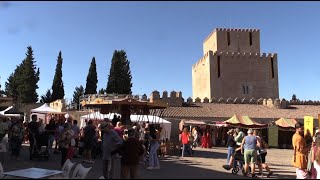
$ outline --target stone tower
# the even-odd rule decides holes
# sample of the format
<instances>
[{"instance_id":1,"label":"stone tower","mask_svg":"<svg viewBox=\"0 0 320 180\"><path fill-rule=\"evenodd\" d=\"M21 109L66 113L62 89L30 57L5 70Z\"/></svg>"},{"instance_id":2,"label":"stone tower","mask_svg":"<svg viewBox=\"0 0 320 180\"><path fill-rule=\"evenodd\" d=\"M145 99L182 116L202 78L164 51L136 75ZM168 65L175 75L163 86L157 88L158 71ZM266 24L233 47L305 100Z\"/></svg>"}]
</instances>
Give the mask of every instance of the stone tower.
<instances>
[{"instance_id":1,"label":"stone tower","mask_svg":"<svg viewBox=\"0 0 320 180\"><path fill-rule=\"evenodd\" d=\"M204 55L192 68L192 83L193 99L199 98L203 99L206 97L210 99L214 97L218 98L222 97L226 99L230 97L247 98L247 99L254 98L279 98L278 75L277 53L260 53L260 30L254 29L233 29L217 28L204 40L203 47Z\"/></svg>"}]
</instances>

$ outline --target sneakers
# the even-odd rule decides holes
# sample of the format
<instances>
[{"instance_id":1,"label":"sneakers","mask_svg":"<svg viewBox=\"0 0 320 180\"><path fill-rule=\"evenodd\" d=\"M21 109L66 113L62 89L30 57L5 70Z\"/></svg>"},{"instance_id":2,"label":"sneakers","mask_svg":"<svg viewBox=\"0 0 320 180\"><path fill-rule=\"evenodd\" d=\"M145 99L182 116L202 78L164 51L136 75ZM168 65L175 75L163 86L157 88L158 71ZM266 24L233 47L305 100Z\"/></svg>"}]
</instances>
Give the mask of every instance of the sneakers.
<instances>
[{"instance_id":1,"label":"sneakers","mask_svg":"<svg viewBox=\"0 0 320 180\"><path fill-rule=\"evenodd\" d=\"M152 170L153 168L154 167L150 166L146 168L148 170Z\"/></svg>"},{"instance_id":2,"label":"sneakers","mask_svg":"<svg viewBox=\"0 0 320 180\"><path fill-rule=\"evenodd\" d=\"M150 166L146 168L147 170L160 169L160 166L157 166L155 167Z\"/></svg>"},{"instance_id":3,"label":"sneakers","mask_svg":"<svg viewBox=\"0 0 320 180\"><path fill-rule=\"evenodd\" d=\"M273 172L271 172L266 176L269 177L274 174L273 173Z\"/></svg>"}]
</instances>

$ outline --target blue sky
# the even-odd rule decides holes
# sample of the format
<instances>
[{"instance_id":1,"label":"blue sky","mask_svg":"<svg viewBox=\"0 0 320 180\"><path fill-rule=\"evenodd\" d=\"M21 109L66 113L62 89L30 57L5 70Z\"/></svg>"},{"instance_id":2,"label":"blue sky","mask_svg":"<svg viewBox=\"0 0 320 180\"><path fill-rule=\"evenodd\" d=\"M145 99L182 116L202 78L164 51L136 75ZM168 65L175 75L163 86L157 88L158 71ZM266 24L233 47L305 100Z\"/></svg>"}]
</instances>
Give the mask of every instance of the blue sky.
<instances>
[{"instance_id":1,"label":"blue sky","mask_svg":"<svg viewBox=\"0 0 320 180\"><path fill-rule=\"evenodd\" d=\"M290 99L294 92L299 99L320 100L319 46L320 38L320 2L107 2L0 2L0 70L2 89L8 77L25 57L27 45L33 46L35 59L40 70L40 78L38 91L39 96L52 86L58 52L62 50L63 62L63 79L65 87L66 98L71 98L75 87L81 85L85 86L86 79L92 57L95 56L97 64L98 81L98 89L106 87L113 51L122 49L126 50L132 73L133 93L141 95L145 93L149 96L153 90L164 91L182 91L185 100L192 95L192 82L191 67L203 56L202 43L211 31L218 27L241 28L255 28L260 29L261 45L261 52L270 53L278 53L280 97Z\"/></svg>"}]
</instances>

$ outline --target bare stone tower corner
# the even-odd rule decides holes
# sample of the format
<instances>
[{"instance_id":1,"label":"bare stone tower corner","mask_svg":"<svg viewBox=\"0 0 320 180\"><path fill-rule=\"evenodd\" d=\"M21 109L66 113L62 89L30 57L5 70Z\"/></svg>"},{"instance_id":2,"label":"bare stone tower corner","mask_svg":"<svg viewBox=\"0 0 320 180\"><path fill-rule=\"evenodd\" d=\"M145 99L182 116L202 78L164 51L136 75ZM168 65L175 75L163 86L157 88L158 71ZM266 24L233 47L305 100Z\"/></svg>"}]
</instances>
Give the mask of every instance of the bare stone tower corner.
<instances>
[{"instance_id":1,"label":"bare stone tower corner","mask_svg":"<svg viewBox=\"0 0 320 180\"><path fill-rule=\"evenodd\" d=\"M192 83L193 99L199 98L203 99L206 97L210 99L222 97L226 99L230 97L249 98L247 99L254 98L279 98L278 73L277 53L260 53L260 30L256 29L233 29L217 28L204 40L203 47L204 55L192 68Z\"/></svg>"}]
</instances>

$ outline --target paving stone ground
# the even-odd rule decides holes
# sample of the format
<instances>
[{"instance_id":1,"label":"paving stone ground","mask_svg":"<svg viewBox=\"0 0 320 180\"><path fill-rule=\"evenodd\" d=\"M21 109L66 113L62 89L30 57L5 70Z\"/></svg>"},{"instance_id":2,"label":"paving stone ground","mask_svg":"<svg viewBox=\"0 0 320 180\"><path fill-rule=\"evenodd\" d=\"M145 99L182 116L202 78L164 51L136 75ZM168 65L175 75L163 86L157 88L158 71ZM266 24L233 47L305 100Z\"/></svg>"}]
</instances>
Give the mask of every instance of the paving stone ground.
<instances>
[{"instance_id":1,"label":"paving stone ground","mask_svg":"<svg viewBox=\"0 0 320 180\"><path fill-rule=\"evenodd\" d=\"M240 172L236 175L232 174L231 171L227 171L221 167L226 161L227 151L227 147L215 147L211 149L198 148L194 149L195 153L193 157L164 156L160 158L161 169L157 170L145 170L141 165L139 178L144 179L162 179L166 178L181 179L195 179L199 178L206 179L213 179L217 178L228 179L240 179L244 178ZM33 167L52 169L59 170L60 168L60 155L55 154L51 156L49 161L40 161L38 160L30 161L28 155L28 147L24 146L21 153L21 159L17 161L10 160L10 155L7 153L1 153L1 162L4 168L4 171L9 171ZM267 161L275 175L269 178L263 177L263 179L277 179L275 178L291 179L295 178L295 171L291 164L292 154L293 154L292 150L274 149L268 149ZM82 164L86 167L92 166L92 168L87 177L95 179L102 176L101 158L95 159L95 164ZM81 162L82 158L72 159L77 162Z\"/></svg>"}]
</instances>

